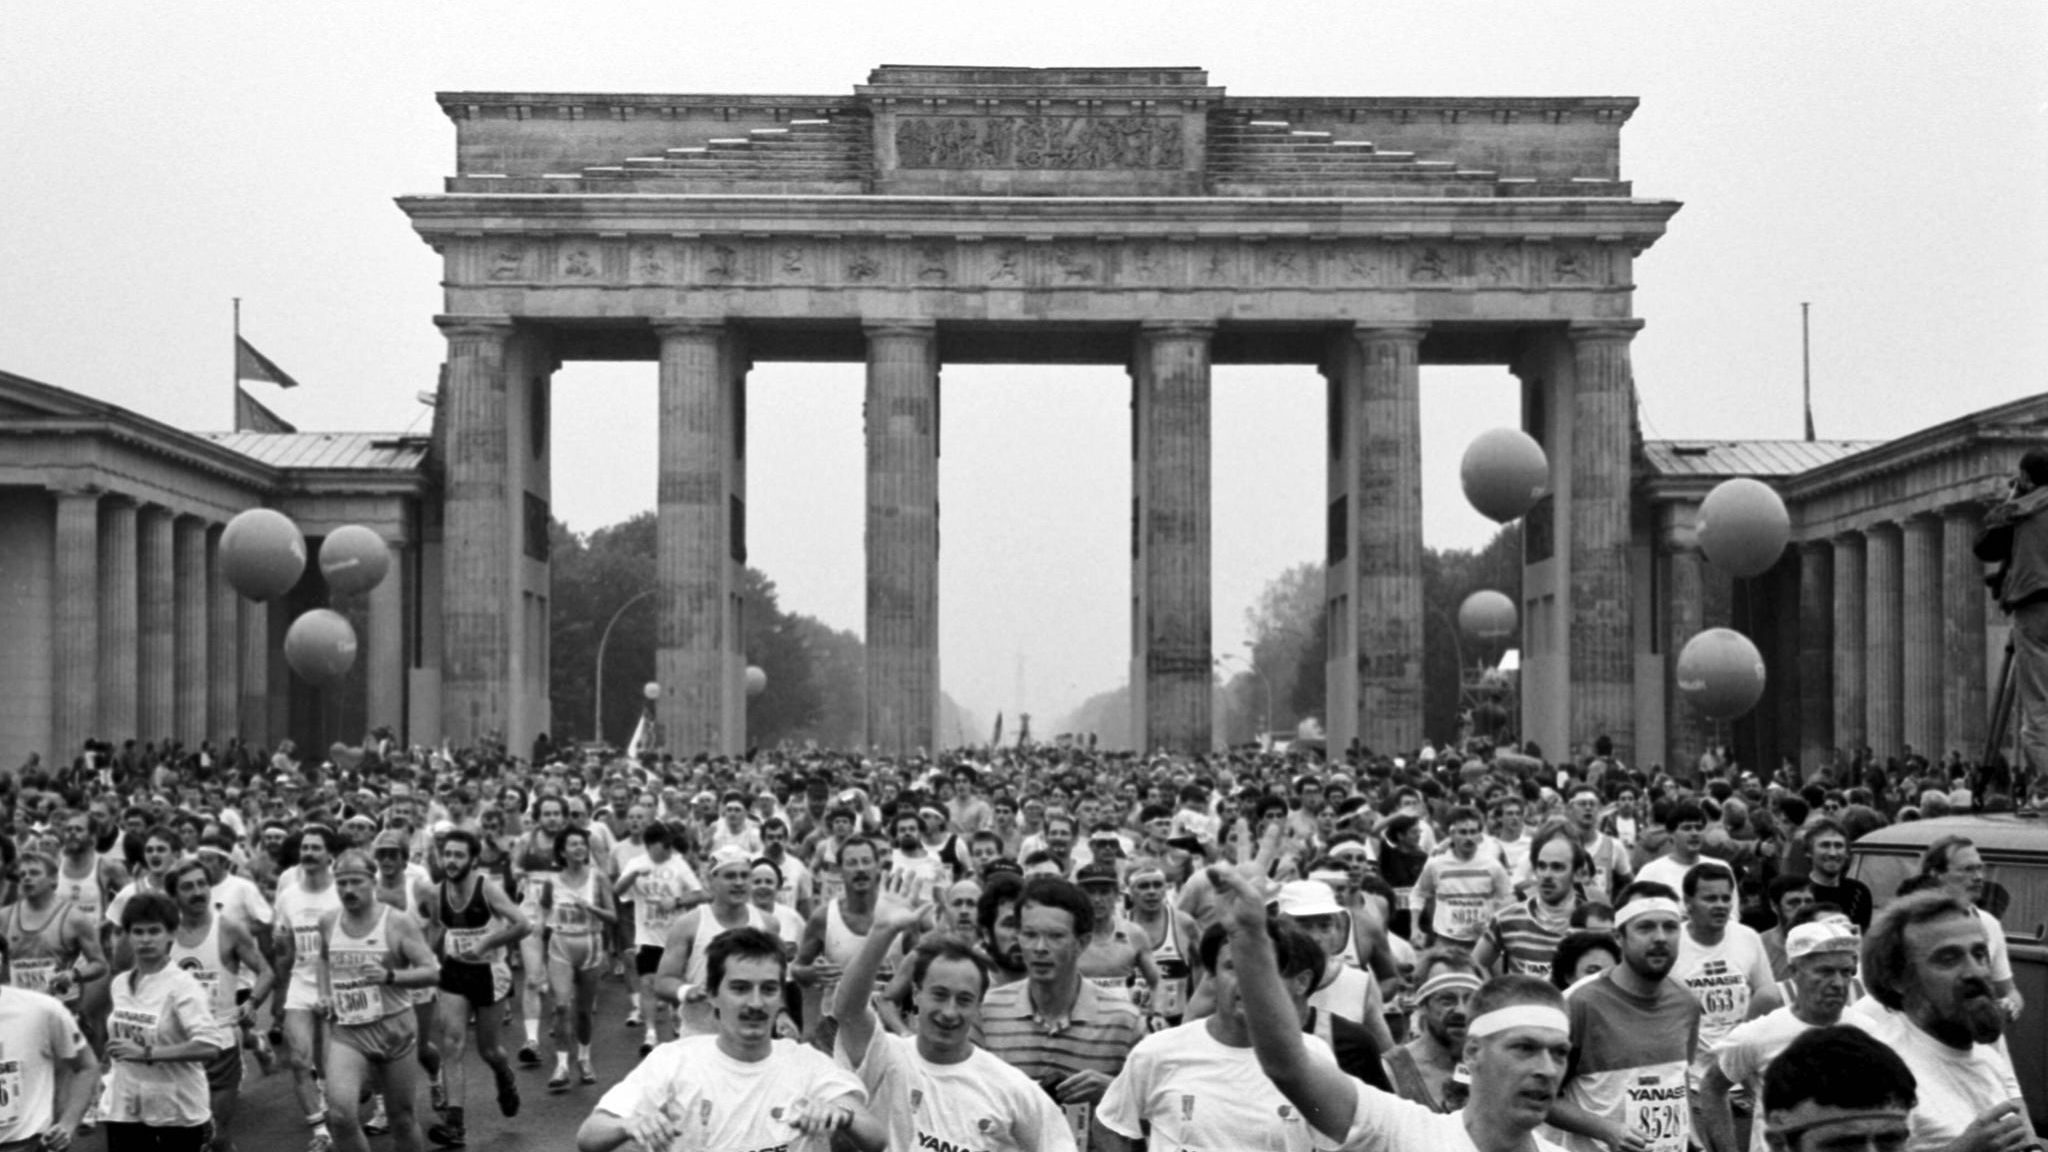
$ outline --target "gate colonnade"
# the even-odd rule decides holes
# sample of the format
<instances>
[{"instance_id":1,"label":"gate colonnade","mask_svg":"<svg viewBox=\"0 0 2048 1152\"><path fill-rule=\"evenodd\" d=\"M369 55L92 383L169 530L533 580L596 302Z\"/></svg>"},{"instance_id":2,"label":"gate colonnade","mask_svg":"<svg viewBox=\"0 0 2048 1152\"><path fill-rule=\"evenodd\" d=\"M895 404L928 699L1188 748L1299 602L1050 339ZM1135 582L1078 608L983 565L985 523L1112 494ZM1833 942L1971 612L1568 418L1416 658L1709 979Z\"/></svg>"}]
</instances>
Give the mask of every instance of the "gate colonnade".
<instances>
[{"instance_id":1,"label":"gate colonnade","mask_svg":"<svg viewBox=\"0 0 2048 1152\"><path fill-rule=\"evenodd\" d=\"M1428 363L1503 363L1522 381L1521 423L1551 454L1552 487L1526 523L1523 731L1555 754L1604 731L1630 754L1638 667L1631 574L1633 259L1660 236L1677 203L1634 198L1618 173L1618 132L1635 102L1617 99L1230 98L1196 69L880 69L850 97L606 96L452 93L440 97L458 129L458 171L445 192L399 202L444 262L446 340L441 734L460 743L497 732L516 748L545 728L549 375L565 359L645 359L659 363L659 716L677 753L739 751L745 738L739 571L746 561L746 374L757 360L843 361L865 364L867 735L887 752L937 747L940 373L947 362L1122 364L1132 382L1132 688L1135 747L1206 751L1211 738L1210 497L1210 372L1217 363L1303 364L1327 381L1329 737L1396 753L1422 740L1419 368Z\"/></svg>"}]
</instances>

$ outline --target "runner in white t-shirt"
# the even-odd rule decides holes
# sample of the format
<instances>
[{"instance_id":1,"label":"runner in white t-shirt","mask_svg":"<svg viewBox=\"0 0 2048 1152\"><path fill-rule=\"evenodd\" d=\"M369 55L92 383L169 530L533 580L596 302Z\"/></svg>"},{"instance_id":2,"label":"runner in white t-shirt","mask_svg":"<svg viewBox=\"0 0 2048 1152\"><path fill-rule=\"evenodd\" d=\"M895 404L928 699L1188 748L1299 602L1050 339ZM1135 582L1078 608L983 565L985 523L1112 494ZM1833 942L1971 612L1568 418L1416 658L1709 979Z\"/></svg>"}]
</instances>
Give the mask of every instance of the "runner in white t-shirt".
<instances>
[{"instance_id":1,"label":"runner in white t-shirt","mask_svg":"<svg viewBox=\"0 0 2048 1152\"><path fill-rule=\"evenodd\" d=\"M774 1023L782 1000L787 966L779 938L758 928L735 928L719 934L706 950L706 991L716 1010L717 1031L662 1044L604 1096L576 1134L578 1152L611 1152L632 1140L644 1148L768 1149L794 1145L801 1136L832 1136L866 1152L878 1152L889 1144L886 1128L866 1109L867 1092L858 1079L814 1048L789 1040L774 1040Z\"/></svg>"},{"instance_id":2,"label":"runner in white t-shirt","mask_svg":"<svg viewBox=\"0 0 2048 1152\"><path fill-rule=\"evenodd\" d=\"M893 874L881 881L871 929L840 980L834 1009L838 1022L834 1057L857 1073L870 1093L874 1111L886 1121L890 1149L956 1148L1006 1152L1072 1152L1075 1137L1054 1100L1022 1071L973 1043L990 972L969 943L943 933L929 933L910 958L915 1037L894 1035L882 1030L868 994L899 936L923 922L934 906L916 878Z\"/></svg>"},{"instance_id":3,"label":"runner in white t-shirt","mask_svg":"<svg viewBox=\"0 0 2048 1152\"><path fill-rule=\"evenodd\" d=\"M1508 975L1489 980L1473 998L1465 1051L1472 1089L1465 1109L1445 1115L1362 1084L1311 1048L1301 1030L1267 930L1265 909L1250 880L1226 865L1207 870L1219 896L1244 1014L1262 1071L1319 1134L1318 1145L1356 1152L1556 1152L1537 1131L1552 1105L1570 1050L1570 1034L1557 990L1535 977Z\"/></svg>"},{"instance_id":4,"label":"runner in white t-shirt","mask_svg":"<svg viewBox=\"0 0 2048 1152\"><path fill-rule=\"evenodd\" d=\"M1685 986L1700 1004L1699 1041L1689 1069L1693 1087L1714 1063L1713 1048L1749 1017L1752 997L1773 986L1768 957L1758 933L1733 919L1736 881L1733 872L1719 860L1702 860L1682 878L1687 917L1671 979Z\"/></svg>"},{"instance_id":5,"label":"runner in white t-shirt","mask_svg":"<svg viewBox=\"0 0 2048 1152\"><path fill-rule=\"evenodd\" d=\"M633 915L634 970L638 976L638 1010L645 1030L640 1055L647 1055L660 1040L659 1022L664 1006L656 991L653 977L660 965L667 935L675 920L694 902L702 903L711 899L692 868L674 849L674 834L668 825L653 821L642 829L638 853L622 866L613 891L623 905L630 904Z\"/></svg>"},{"instance_id":6,"label":"runner in white t-shirt","mask_svg":"<svg viewBox=\"0 0 2048 1152\"><path fill-rule=\"evenodd\" d=\"M76 1021L60 1002L45 994L8 986L0 988L0 1034L8 1038L0 1071L0 1086L7 1090L0 1104L0 1146L31 1145L38 1141L50 1152L62 1152L69 1147L99 1080L99 1066ZM0 959L5 955L4 941L0 941Z\"/></svg>"}]
</instances>

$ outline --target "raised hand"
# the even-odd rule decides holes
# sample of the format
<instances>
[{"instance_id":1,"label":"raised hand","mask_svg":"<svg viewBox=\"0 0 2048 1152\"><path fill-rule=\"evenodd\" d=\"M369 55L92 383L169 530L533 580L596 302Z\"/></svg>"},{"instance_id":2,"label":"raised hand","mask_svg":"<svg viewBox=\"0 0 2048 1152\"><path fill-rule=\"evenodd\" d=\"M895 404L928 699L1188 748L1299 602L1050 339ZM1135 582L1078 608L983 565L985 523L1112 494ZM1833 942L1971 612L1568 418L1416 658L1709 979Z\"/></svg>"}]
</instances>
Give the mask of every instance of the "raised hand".
<instances>
[{"instance_id":1,"label":"raised hand","mask_svg":"<svg viewBox=\"0 0 2048 1152\"><path fill-rule=\"evenodd\" d=\"M1207 874L1218 900L1218 919L1232 935L1239 932L1264 933L1267 917L1263 899L1254 881L1239 867L1220 865L1210 865Z\"/></svg>"},{"instance_id":2,"label":"raised hand","mask_svg":"<svg viewBox=\"0 0 2048 1152\"><path fill-rule=\"evenodd\" d=\"M933 907L928 884L920 877L912 874L891 872L882 876L878 889L874 916L875 927L906 930L917 926Z\"/></svg>"}]
</instances>

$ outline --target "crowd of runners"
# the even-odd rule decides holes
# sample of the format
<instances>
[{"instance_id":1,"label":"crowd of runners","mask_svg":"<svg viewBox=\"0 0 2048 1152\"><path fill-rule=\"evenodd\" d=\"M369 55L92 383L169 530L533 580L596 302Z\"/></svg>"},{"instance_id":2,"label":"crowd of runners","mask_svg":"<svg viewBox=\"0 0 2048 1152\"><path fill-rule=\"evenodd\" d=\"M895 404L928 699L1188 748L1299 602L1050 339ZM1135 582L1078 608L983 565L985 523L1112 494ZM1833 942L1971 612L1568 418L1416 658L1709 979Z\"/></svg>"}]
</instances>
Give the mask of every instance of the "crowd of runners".
<instances>
[{"instance_id":1,"label":"crowd of runners","mask_svg":"<svg viewBox=\"0 0 2048 1152\"><path fill-rule=\"evenodd\" d=\"M736 759L628 759L583 751L405 751L374 740L361 761L339 766L281 750L91 748L71 764L9 775L0 1034L0 1150L63 1147L97 1128L111 1149L232 1150L244 1078L290 1075L312 1151L462 1146L509 1121L533 1093L589 1094L579 1149L768 1149L811 1142L873 1149L1272 1148L1615 1152L1817 1152L1870 1141L1920 1152L2012 1152L2036 1144L2002 1033L2025 1010L1970 842L1937 841L1915 886L1880 908L1846 871L1848 843L1870 827L1959 805L2048 805L2048 786L1915 763L1796 786L1707 757L1684 776L1629 771L1602 742L1563 764L1480 749L1332 763L1276 754L1116 757L1065 745L889 759L794 748ZM631 1073L600 1084L592 1046L638 1048ZM598 1019L598 991L623 983L629 1014ZM468 1082L472 1044L491 1082Z\"/></svg>"}]
</instances>

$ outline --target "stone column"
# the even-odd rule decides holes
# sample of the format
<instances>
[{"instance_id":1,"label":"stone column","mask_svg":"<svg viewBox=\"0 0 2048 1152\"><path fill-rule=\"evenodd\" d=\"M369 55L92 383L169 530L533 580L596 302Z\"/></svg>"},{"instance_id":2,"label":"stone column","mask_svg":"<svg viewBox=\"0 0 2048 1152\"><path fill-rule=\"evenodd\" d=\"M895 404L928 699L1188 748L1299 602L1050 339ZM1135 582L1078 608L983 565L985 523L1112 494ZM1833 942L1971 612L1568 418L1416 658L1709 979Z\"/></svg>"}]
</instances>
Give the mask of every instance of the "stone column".
<instances>
[{"instance_id":1,"label":"stone column","mask_svg":"<svg viewBox=\"0 0 2048 1152\"><path fill-rule=\"evenodd\" d=\"M1902 708L1903 689L1902 600L1902 538L1899 524L1879 523L1866 530L1866 582L1865 617L1866 679L1865 724L1870 745L1880 760L1898 755L1904 739Z\"/></svg>"},{"instance_id":2,"label":"stone column","mask_svg":"<svg viewBox=\"0 0 2048 1152\"><path fill-rule=\"evenodd\" d=\"M679 322L655 326L661 341L657 596L659 617L656 676L664 691L656 710L670 748L679 755L731 751L744 734L734 730L730 697L741 689L733 667L739 621L732 605L744 552L735 518L735 339L723 325ZM874 657L872 631L868 640L871 677Z\"/></svg>"},{"instance_id":3,"label":"stone column","mask_svg":"<svg viewBox=\"0 0 2048 1152\"><path fill-rule=\"evenodd\" d=\"M1161 322L1140 325L1131 366L1134 401L1134 676L1133 723L1136 747L1199 754L1213 748L1212 695L1210 408L1210 327Z\"/></svg>"},{"instance_id":4,"label":"stone column","mask_svg":"<svg viewBox=\"0 0 2048 1152\"><path fill-rule=\"evenodd\" d=\"M175 555L172 512L157 506L142 507L138 516L138 731L134 734L142 741L159 743L176 735Z\"/></svg>"},{"instance_id":5,"label":"stone column","mask_svg":"<svg viewBox=\"0 0 2048 1152\"><path fill-rule=\"evenodd\" d=\"M98 724L100 735L118 747L125 740L139 737L138 618L138 507L132 500L112 495L102 502L99 530L99 566L97 587L100 627L98 641Z\"/></svg>"},{"instance_id":6,"label":"stone column","mask_svg":"<svg viewBox=\"0 0 2048 1152\"><path fill-rule=\"evenodd\" d=\"M1571 329L1574 378L1571 395L1569 588L1571 619L1568 662L1571 738L1575 744L1607 734L1624 763L1639 759L1633 746L1633 671L1631 589L1628 566L1631 531L1633 404L1629 345L1641 321L1575 325Z\"/></svg>"},{"instance_id":7,"label":"stone column","mask_svg":"<svg viewBox=\"0 0 2048 1152\"><path fill-rule=\"evenodd\" d=\"M1693 779L1701 753L1716 739L1714 723L1687 702L1677 688L1677 661L1686 644L1706 626L1707 588L1703 559L1693 532L1697 509L1690 505L1675 510L1684 520L1669 535L1669 584L1665 599L1668 609L1663 647L1667 706L1667 745L1664 764L1682 779Z\"/></svg>"},{"instance_id":8,"label":"stone column","mask_svg":"<svg viewBox=\"0 0 2048 1152\"><path fill-rule=\"evenodd\" d=\"M1943 621L1941 523L1935 516L1923 515L1906 520L1903 530L1902 585L1901 725L1903 742L1931 760L1939 760L1943 742Z\"/></svg>"},{"instance_id":9,"label":"stone column","mask_svg":"<svg viewBox=\"0 0 2048 1152\"><path fill-rule=\"evenodd\" d=\"M511 642L514 622L522 607L511 590L511 566L518 552L506 479L510 465L507 354L514 326L502 317L437 317L448 343L444 424L448 449L444 472L444 556L442 664L443 735L457 746L470 745L489 733L505 733L512 702Z\"/></svg>"},{"instance_id":10,"label":"stone column","mask_svg":"<svg viewBox=\"0 0 2048 1152\"><path fill-rule=\"evenodd\" d=\"M223 750L228 738L240 735L239 630L240 598L224 576L219 545L223 527L216 525L206 535L207 641L207 733Z\"/></svg>"},{"instance_id":11,"label":"stone column","mask_svg":"<svg viewBox=\"0 0 2048 1152\"><path fill-rule=\"evenodd\" d=\"M1834 742L1842 750L1844 764L1871 741L1866 722L1866 545L1863 533L1852 531L1833 540L1833 594L1832 598Z\"/></svg>"},{"instance_id":12,"label":"stone column","mask_svg":"<svg viewBox=\"0 0 2048 1152\"><path fill-rule=\"evenodd\" d=\"M206 556L207 523L199 519L181 516L174 521L175 590L174 601L175 689L176 737L194 751L201 741L212 734L208 731L208 594Z\"/></svg>"},{"instance_id":13,"label":"stone column","mask_svg":"<svg viewBox=\"0 0 2048 1152\"><path fill-rule=\"evenodd\" d=\"M866 456L866 742L889 754L935 748L940 697L938 660L939 446L939 368L935 327L929 323L868 325L865 418Z\"/></svg>"},{"instance_id":14,"label":"stone column","mask_svg":"<svg viewBox=\"0 0 2048 1152\"><path fill-rule=\"evenodd\" d=\"M49 758L52 769L63 768L78 755L86 739L98 734L96 666L99 640L98 569L100 495L91 491L63 491L56 493L55 550L52 750Z\"/></svg>"},{"instance_id":15,"label":"stone column","mask_svg":"<svg viewBox=\"0 0 2048 1152\"><path fill-rule=\"evenodd\" d=\"M1971 761L1981 755L1988 731L1986 614L1989 596L1973 546L1980 525L1981 509L1966 505L1949 508L1942 514L1942 579L1943 727L1945 747L1926 751L1931 761L1951 750L1959 750Z\"/></svg>"},{"instance_id":16,"label":"stone column","mask_svg":"<svg viewBox=\"0 0 2048 1152\"><path fill-rule=\"evenodd\" d=\"M1799 759L1802 781L1831 762L1831 749L1835 746L1834 677L1834 547L1827 541L1798 544L1799 565L1798 672L1800 687L1800 718Z\"/></svg>"},{"instance_id":17,"label":"stone column","mask_svg":"<svg viewBox=\"0 0 2048 1152\"><path fill-rule=\"evenodd\" d=\"M239 733L246 744L269 747L289 733L272 732L270 710L270 623L272 608L270 603L244 600L237 596L236 631Z\"/></svg>"},{"instance_id":18,"label":"stone column","mask_svg":"<svg viewBox=\"0 0 2048 1152\"><path fill-rule=\"evenodd\" d=\"M1422 641L1422 517L1420 463L1419 347L1427 326L1361 326L1355 333L1360 401L1353 437L1357 500L1353 554L1359 680L1355 729L1363 746L1381 755L1403 755L1419 746L1423 737Z\"/></svg>"},{"instance_id":19,"label":"stone column","mask_svg":"<svg viewBox=\"0 0 2048 1152\"><path fill-rule=\"evenodd\" d=\"M365 672L365 731L386 725L403 734L403 706L406 672L403 648L404 603L404 559L402 550L387 543L389 566L386 576L367 595L367 626L363 652Z\"/></svg>"}]
</instances>

